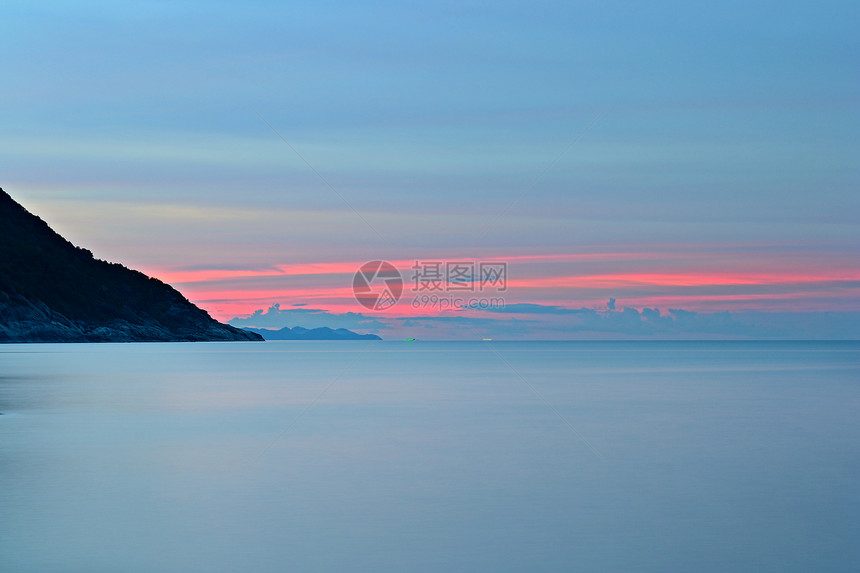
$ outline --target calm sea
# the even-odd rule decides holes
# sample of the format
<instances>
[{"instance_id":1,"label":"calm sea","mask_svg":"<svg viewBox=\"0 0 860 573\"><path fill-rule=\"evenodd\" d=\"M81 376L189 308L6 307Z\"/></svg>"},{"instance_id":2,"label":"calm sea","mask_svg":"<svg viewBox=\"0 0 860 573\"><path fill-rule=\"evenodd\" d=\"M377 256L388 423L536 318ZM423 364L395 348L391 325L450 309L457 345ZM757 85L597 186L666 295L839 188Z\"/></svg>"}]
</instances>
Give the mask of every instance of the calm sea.
<instances>
[{"instance_id":1,"label":"calm sea","mask_svg":"<svg viewBox=\"0 0 860 573\"><path fill-rule=\"evenodd\" d=\"M0 345L0 571L185 571L860 571L860 342L416 342L313 342L49 345Z\"/></svg>"}]
</instances>

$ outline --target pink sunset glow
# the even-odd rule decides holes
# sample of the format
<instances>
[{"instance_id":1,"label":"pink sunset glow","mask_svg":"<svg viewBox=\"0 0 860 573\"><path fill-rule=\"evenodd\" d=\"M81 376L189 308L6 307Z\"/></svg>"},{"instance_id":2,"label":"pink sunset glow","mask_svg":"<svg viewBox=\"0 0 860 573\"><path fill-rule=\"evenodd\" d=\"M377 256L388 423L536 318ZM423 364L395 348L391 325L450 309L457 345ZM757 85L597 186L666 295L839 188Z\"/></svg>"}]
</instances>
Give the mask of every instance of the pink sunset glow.
<instances>
[{"instance_id":1,"label":"pink sunset glow","mask_svg":"<svg viewBox=\"0 0 860 573\"><path fill-rule=\"evenodd\" d=\"M683 250L650 251L646 253L626 251L516 254L508 257L496 255L470 260L508 263L507 289L503 292L449 292L464 301L477 296L503 296L506 304L533 303L568 308L595 308L611 297L619 301L618 306L676 308L711 312L750 310L855 310L860 292L860 272L840 268L826 258L804 257L801 269L795 256L792 261L773 257L769 250L745 246L750 252L730 265L732 246L717 245L694 256ZM334 261L315 263L278 264L266 269L153 269L148 273L176 286L190 299L221 320L247 315L276 303L288 306L297 303L333 313L358 313L387 316L435 316L453 312L453 308L415 308L409 303L422 294L447 294L416 290L413 281L416 259L400 258L389 261L400 270L404 284L403 297L393 308L380 312L369 310L356 303L351 286L354 273L365 261ZM463 261L464 257L437 257L435 261ZM480 315L480 310L460 309L461 314Z\"/></svg>"}]
</instances>

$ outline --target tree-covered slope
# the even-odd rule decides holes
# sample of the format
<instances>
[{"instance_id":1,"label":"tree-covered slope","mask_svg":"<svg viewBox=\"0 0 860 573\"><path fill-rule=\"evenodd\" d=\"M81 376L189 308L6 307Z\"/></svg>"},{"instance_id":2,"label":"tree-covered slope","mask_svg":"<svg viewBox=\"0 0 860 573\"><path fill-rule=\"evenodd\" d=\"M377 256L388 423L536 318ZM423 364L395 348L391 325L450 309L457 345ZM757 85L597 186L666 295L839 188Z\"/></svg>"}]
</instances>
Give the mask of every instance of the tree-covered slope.
<instances>
[{"instance_id":1,"label":"tree-covered slope","mask_svg":"<svg viewBox=\"0 0 860 573\"><path fill-rule=\"evenodd\" d=\"M119 264L98 260L87 250L76 247L55 232L40 218L31 214L0 188L0 342L150 341L261 340L259 336L215 321L204 311L191 303L169 285Z\"/></svg>"}]
</instances>

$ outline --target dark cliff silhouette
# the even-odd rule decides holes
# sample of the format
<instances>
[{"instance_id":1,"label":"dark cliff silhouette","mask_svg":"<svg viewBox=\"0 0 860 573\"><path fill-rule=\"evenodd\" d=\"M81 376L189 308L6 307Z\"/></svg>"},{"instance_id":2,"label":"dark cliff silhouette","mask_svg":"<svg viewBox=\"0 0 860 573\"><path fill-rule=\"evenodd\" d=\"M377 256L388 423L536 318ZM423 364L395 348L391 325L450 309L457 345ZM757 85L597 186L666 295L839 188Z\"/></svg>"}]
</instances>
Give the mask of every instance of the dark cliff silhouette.
<instances>
[{"instance_id":1,"label":"dark cliff silhouette","mask_svg":"<svg viewBox=\"0 0 860 573\"><path fill-rule=\"evenodd\" d=\"M30 213L0 188L0 342L90 342L262 340L259 335L217 322L169 285L118 264L95 259L90 251L75 246L56 233L40 218Z\"/></svg>"}]
</instances>

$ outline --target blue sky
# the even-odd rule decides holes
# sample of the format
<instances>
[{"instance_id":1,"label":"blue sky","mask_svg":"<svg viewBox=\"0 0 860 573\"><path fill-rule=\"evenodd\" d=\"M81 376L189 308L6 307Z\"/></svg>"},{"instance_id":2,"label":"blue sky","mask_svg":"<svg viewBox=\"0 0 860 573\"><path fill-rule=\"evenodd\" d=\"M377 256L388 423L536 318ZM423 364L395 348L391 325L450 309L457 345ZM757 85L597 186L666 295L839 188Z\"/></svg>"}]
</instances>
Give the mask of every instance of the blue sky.
<instances>
[{"instance_id":1,"label":"blue sky","mask_svg":"<svg viewBox=\"0 0 860 573\"><path fill-rule=\"evenodd\" d=\"M508 293L511 303L594 309L612 296L623 306L681 308L705 312L857 312L860 274L858 140L860 89L857 3L674 3L586 2L266 3L84 3L6 2L0 24L4 47L0 70L6 80L0 98L0 186L78 245L165 279L222 320L279 304L306 303L334 314L363 310L335 287L350 285L349 273L259 276L253 273L299 263L348 263L372 260L532 257L519 277L593 277L558 288L533 284ZM606 255L604 259L538 266L535 256ZM328 181L335 193L266 125L266 121ZM679 276L736 277L732 284L705 278L677 285ZM497 314L468 316L475 320L511 320Z\"/></svg>"}]
</instances>

